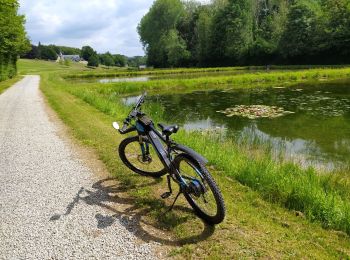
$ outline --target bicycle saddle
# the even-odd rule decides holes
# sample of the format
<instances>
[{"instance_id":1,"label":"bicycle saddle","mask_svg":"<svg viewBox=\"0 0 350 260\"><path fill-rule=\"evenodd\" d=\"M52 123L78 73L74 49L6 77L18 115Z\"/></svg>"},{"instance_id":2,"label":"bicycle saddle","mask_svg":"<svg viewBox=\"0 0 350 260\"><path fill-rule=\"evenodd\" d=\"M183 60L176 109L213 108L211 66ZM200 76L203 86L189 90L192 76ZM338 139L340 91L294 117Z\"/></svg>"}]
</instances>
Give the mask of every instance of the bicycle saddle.
<instances>
[{"instance_id":1,"label":"bicycle saddle","mask_svg":"<svg viewBox=\"0 0 350 260\"><path fill-rule=\"evenodd\" d=\"M163 134L167 136L169 136L174 133L177 133L179 129L179 126L177 125L166 125L159 123L158 125L161 129Z\"/></svg>"}]
</instances>

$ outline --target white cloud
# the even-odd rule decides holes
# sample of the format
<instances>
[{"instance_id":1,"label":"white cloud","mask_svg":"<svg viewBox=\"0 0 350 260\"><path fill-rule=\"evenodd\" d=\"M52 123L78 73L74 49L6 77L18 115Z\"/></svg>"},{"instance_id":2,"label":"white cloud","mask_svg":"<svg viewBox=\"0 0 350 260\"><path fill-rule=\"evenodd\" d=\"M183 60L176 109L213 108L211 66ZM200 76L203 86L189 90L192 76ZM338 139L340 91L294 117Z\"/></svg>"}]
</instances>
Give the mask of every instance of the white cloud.
<instances>
[{"instance_id":1,"label":"white cloud","mask_svg":"<svg viewBox=\"0 0 350 260\"><path fill-rule=\"evenodd\" d=\"M26 16L26 27L29 37L35 45L40 41L43 44L52 44L69 46L81 48L84 45L90 45L99 52L104 52L109 51L113 53L119 53L131 56L144 54L137 32L137 26L142 17L146 14L154 0L57 0L20 0L20 12Z\"/></svg>"}]
</instances>

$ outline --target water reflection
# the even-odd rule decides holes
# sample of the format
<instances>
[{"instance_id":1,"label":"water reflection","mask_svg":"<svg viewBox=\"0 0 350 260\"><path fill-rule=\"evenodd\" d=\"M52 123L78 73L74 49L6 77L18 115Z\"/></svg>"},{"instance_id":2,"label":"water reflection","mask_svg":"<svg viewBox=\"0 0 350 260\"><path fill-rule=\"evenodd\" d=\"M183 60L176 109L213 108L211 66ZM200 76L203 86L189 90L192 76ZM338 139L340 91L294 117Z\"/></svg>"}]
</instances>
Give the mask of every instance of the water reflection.
<instances>
[{"instance_id":1,"label":"water reflection","mask_svg":"<svg viewBox=\"0 0 350 260\"><path fill-rule=\"evenodd\" d=\"M141 96L141 95L139 96L134 96L123 98L122 97L122 101L125 105L129 105L128 106L136 104L136 103L139 99Z\"/></svg>"},{"instance_id":2,"label":"water reflection","mask_svg":"<svg viewBox=\"0 0 350 260\"><path fill-rule=\"evenodd\" d=\"M189 130L187 131L196 130L216 130L220 130L225 129L227 128L223 125L217 124L209 117L207 119L199 120L189 121L183 124L184 129Z\"/></svg>"},{"instance_id":3,"label":"water reflection","mask_svg":"<svg viewBox=\"0 0 350 260\"><path fill-rule=\"evenodd\" d=\"M300 139L302 138L289 139L286 137L274 137L260 130L259 129L257 124L253 123L252 125L243 128L242 132L240 132L238 138L235 139L240 143L250 146L259 144L264 145L264 147L268 146L274 158L278 158L282 157L284 160L297 162L305 167L314 166L328 170L332 170L339 166L337 162L328 160L324 160L327 156L317 144L315 141Z\"/></svg>"},{"instance_id":4,"label":"water reflection","mask_svg":"<svg viewBox=\"0 0 350 260\"><path fill-rule=\"evenodd\" d=\"M225 134L228 138L233 138L237 141L258 142L269 145L275 154L283 154L285 158L300 162L304 165L316 165L331 169L340 163L350 165L350 81L342 81L333 83L303 84L290 88L281 88L253 89L246 90L242 89L218 91L198 91L187 94L169 94L149 96L147 101L159 104L164 107L164 117L167 122L180 124L188 130L209 129L221 128L226 129ZM264 118L252 120L236 116L230 118L216 112L236 105L265 105L282 107L286 110L296 112L293 114L274 119Z\"/></svg>"}]
</instances>

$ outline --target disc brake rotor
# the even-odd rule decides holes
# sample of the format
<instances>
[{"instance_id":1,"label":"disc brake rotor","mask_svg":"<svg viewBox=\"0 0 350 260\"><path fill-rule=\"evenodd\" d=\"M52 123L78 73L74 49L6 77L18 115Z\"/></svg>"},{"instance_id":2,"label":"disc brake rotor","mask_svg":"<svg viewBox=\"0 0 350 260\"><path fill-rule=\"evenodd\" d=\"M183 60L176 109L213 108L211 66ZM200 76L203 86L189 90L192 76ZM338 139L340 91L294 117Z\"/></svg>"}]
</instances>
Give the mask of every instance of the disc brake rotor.
<instances>
[{"instance_id":1,"label":"disc brake rotor","mask_svg":"<svg viewBox=\"0 0 350 260\"><path fill-rule=\"evenodd\" d=\"M150 155L146 155L144 158L142 155L138 155L138 161L143 164L150 164L152 161L152 159Z\"/></svg>"}]
</instances>

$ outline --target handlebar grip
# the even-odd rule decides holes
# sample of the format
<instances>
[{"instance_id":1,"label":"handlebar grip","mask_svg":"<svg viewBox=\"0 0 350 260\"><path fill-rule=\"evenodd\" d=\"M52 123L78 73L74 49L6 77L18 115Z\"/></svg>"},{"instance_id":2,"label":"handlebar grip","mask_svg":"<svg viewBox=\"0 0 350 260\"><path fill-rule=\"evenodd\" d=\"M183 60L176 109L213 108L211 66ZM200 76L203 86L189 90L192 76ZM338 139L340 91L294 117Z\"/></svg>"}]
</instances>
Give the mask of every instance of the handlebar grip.
<instances>
[{"instance_id":1,"label":"handlebar grip","mask_svg":"<svg viewBox=\"0 0 350 260\"><path fill-rule=\"evenodd\" d=\"M122 128L122 129L119 130L120 134L126 134L128 133L136 130L136 128L137 127L133 126L129 128L126 127L129 125L124 124Z\"/></svg>"},{"instance_id":2,"label":"handlebar grip","mask_svg":"<svg viewBox=\"0 0 350 260\"><path fill-rule=\"evenodd\" d=\"M123 127L120 129L119 130L120 133L123 134L124 134L127 129L128 125L124 120L124 122Z\"/></svg>"}]
</instances>

